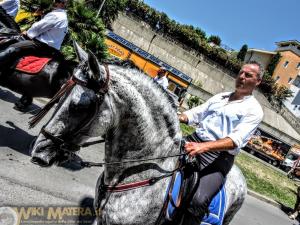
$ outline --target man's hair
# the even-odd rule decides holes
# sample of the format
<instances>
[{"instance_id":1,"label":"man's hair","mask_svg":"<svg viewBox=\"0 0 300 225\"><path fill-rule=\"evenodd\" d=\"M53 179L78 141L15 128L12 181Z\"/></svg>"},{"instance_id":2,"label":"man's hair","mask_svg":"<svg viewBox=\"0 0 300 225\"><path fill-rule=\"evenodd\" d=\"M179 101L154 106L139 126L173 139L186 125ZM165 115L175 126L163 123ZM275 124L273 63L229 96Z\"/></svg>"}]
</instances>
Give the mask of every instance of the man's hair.
<instances>
[{"instance_id":1,"label":"man's hair","mask_svg":"<svg viewBox=\"0 0 300 225\"><path fill-rule=\"evenodd\" d=\"M257 65L259 68L258 75L257 73L258 78L262 79L264 73L264 69L262 65L258 62L254 60L250 61L244 64L244 65L251 64Z\"/></svg>"},{"instance_id":2,"label":"man's hair","mask_svg":"<svg viewBox=\"0 0 300 225\"><path fill-rule=\"evenodd\" d=\"M66 0L53 0L54 5L56 3L66 3L68 1Z\"/></svg>"}]
</instances>

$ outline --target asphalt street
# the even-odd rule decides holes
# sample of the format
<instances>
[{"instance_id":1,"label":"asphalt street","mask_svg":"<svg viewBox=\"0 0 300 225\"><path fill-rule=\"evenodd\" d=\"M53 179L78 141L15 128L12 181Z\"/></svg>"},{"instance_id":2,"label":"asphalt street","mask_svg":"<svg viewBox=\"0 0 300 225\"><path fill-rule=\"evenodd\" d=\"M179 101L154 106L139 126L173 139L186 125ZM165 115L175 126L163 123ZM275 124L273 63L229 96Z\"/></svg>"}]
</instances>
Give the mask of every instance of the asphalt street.
<instances>
[{"instance_id":1,"label":"asphalt street","mask_svg":"<svg viewBox=\"0 0 300 225\"><path fill-rule=\"evenodd\" d=\"M35 165L30 162L29 146L33 139L38 134L41 127L46 122L49 115L34 129L29 130L27 124L32 113L23 114L13 109L13 104L17 99L18 95L4 88L0 87L0 191L0 214L4 207L28 207L25 208L46 206L49 211L49 206L61 207L70 206L70 208L77 206L83 207L88 206L92 207L95 186L98 176L102 172L102 168L81 168L80 164L76 162L66 164L62 166L55 166L48 168L42 168ZM247 196L245 203L232 222L231 225L291 225L300 223L288 219L287 215L281 210L274 206L266 203L251 196ZM87 161L101 162L104 157L104 148L103 144L98 144L82 149L79 153L80 158ZM44 211L31 212L31 218L36 221L38 215L44 213ZM38 101L34 101L34 105L31 110L39 109L42 103ZM82 224L95 224L94 220L91 219ZM79 224L75 220L65 222L65 224ZM42 221L34 224L47 224ZM0 224L10 225L1 222L0 216ZM78 215L78 213L73 213L73 216Z\"/></svg>"}]
</instances>

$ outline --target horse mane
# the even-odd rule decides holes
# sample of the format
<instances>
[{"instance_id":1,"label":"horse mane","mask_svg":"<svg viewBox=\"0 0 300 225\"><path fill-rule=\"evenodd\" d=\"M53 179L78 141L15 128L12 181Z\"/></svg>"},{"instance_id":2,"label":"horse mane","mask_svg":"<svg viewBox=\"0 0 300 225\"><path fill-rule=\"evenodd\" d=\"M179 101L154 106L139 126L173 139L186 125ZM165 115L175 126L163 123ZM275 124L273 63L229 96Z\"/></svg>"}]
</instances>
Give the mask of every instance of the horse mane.
<instances>
[{"instance_id":1,"label":"horse mane","mask_svg":"<svg viewBox=\"0 0 300 225\"><path fill-rule=\"evenodd\" d=\"M106 59L101 62L107 64L116 65L125 68L131 69L135 69L142 73L146 75L137 65L135 65L133 61L129 59L125 59L125 60L117 58L118 57L111 57L108 59ZM164 90L160 85L156 85L161 89L163 95L167 96L172 106L177 110L178 108L178 97L170 91L168 90Z\"/></svg>"},{"instance_id":2,"label":"horse mane","mask_svg":"<svg viewBox=\"0 0 300 225\"><path fill-rule=\"evenodd\" d=\"M111 87L116 94L122 99L128 103L127 108L127 113L131 113L138 117L146 119L138 124L140 134L147 136L155 133L145 129L149 129L149 126L156 130L161 136L176 137L179 133L181 134L176 110L170 98L168 93L164 90L147 75L136 69L129 69L125 67L116 66L110 66L111 74Z\"/></svg>"},{"instance_id":3,"label":"horse mane","mask_svg":"<svg viewBox=\"0 0 300 225\"><path fill-rule=\"evenodd\" d=\"M7 14L5 10L0 6L0 15L1 21L6 27L14 30L18 32L19 33L21 32L19 27L18 25L11 16Z\"/></svg>"}]
</instances>

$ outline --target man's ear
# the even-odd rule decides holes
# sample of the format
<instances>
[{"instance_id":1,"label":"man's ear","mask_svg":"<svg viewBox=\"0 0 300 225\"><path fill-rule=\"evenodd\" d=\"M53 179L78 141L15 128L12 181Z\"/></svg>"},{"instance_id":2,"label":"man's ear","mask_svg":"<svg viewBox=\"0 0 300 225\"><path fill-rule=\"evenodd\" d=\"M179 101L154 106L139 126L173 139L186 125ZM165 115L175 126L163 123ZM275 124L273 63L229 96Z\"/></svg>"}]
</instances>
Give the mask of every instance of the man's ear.
<instances>
[{"instance_id":1,"label":"man's ear","mask_svg":"<svg viewBox=\"0 0 300 225\"><path fill-rule=\"evenodd\" d=\"M262 78L258 78L257 83L256 81L256 86L260 85L262 81Z\"/></svg>"}]
</instances>

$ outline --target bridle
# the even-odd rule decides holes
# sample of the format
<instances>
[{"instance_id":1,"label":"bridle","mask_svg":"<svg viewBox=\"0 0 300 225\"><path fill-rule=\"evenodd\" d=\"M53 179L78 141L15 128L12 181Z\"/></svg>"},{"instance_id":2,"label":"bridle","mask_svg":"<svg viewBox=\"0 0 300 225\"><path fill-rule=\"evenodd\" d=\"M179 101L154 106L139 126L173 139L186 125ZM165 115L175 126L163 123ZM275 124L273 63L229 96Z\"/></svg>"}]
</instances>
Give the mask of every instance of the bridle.
<instances>
[{"instance_id":1,"label":"bridle","mask_svg":"<svg viewBox=\"0 0 300 225\"><path fill-rule=\"evenodd\" d=\"M109 70L107 65L105 63L104 67L106 72L106 77L105 81L100 84L96 82L86 82L77 78L74 74L63 86L53 97L37 114L33 116L29 123L29 128L34 128L49 111L59 99L67 93L70 94L75 85L79 85L94 90L97 95L99 101L96 101L96 104L94 112L91 118L79 128L76 132L71 135L75 136L90 125L97 114L99 109L99 103L100 101L108 91L108 86L110 78ZM69 150L77 151L82 146L76 144L70 143L64 139L65 137L53 135L53 134L45 129L45 126L43 126L40 132L48 139L49 139L57 146L61 149L71 151Z\"/></svg>"}]
</instances>

